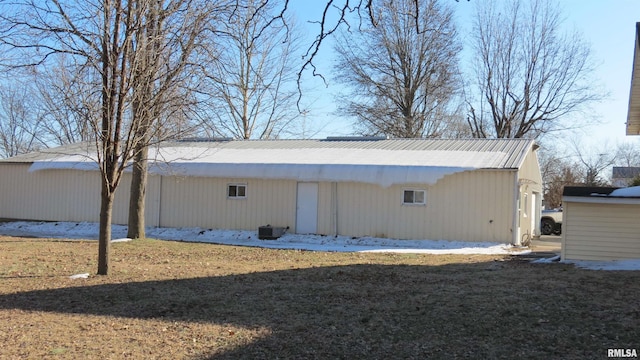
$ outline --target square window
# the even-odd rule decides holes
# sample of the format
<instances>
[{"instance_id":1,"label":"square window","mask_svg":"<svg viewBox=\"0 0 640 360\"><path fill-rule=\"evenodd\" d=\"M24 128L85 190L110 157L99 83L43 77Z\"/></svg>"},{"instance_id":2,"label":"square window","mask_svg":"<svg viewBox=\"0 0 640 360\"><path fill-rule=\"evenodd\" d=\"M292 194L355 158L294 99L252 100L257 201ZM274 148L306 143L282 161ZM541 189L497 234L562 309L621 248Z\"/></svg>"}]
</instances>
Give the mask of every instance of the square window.
<instances>
[{"instance_id":1,"label":"square window","mask_svg":"<svg viewBox=\"0 0 640 360\"><path fill-rule=\"evenodd\" d=\"M405 204L410 203L408 204L413 203L414 192L410 190L405 190L404 193L404 202Z\"/></svg>"},{"instance_id":2,"label":"square window","mask_svg":"<svg viewBox=\"0 0 640 360\"><path fill-rule=\"evenodd\" d=\"M228 194L228 198L246 198L246 184L229 184L227 194Z\"/></svg>"},{"instance_id":3,"label":"square window","mask_svg":"<svg viewBox=\"0 0 640 360\"><path fill-rule=\"evenodd\" d=\"M404 190L403 195L403 204L413 204L422 205L426 204L426 191L424 190Z\"/></svg>"}]
</instances>

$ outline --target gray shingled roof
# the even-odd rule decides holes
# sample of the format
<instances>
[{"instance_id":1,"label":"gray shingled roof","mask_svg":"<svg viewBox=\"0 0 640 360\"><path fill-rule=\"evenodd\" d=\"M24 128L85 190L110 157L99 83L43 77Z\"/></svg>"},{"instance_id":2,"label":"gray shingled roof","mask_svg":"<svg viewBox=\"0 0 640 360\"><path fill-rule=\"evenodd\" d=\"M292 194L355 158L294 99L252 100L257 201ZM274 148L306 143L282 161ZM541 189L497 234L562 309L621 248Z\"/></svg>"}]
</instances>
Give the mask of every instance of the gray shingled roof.
<instances>
[{"instance_id":1,"label":"gray shingled roof","mask_svg":"<svg viewBox=\"0 0 640 360\"><path fill-rule=\"evenodd\" d=\"M612 177L615 178L629 179L634 178L639 175L640 175L640 167L613 167L612 172Z\"/></svg>"}]
</instances>

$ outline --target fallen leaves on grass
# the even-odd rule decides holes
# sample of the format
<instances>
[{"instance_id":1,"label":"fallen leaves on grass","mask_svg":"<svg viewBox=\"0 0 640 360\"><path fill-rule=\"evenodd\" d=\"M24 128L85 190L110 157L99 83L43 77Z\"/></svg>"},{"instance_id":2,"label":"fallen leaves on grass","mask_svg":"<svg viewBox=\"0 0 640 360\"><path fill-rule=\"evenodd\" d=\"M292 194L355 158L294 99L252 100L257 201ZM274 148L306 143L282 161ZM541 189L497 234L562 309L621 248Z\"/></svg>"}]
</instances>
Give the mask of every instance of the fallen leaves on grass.
<instances>
[{"instance_id":1,"label":"fallen leaves on grass","mask_svg":"<svg viewBox=\"0 0 640 360\"><path fill-rule=\"evenodd\" d=\"M640 292L639 272L601 272L576 269L566 264L538 265L504 256L334 253L250 248L145 240L114 244L111 275L69 279L70 274L95 273L96 242L66 242L34 239L0 238L0 323L9 325L0 328L2 355L8 358L218 358L432 358L455 357L480 358L590 358L602 355L607 348L637 348L639 344L637 297Z\"/></svg>"}]
</instances>

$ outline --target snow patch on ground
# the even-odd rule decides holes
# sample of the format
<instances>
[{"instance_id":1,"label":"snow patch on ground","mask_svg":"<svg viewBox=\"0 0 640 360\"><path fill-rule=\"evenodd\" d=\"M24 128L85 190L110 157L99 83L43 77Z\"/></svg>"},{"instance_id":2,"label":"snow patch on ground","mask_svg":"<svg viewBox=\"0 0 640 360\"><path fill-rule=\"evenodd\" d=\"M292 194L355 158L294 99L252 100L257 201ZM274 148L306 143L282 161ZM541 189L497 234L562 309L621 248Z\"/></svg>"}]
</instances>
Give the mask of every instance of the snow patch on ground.
<instances>
[{"instance_id":1,"label":"snow patch on ground","mask_svg":"<svg viewBox=\"0 0 640 360\"><path fill-rule=\"evenodd\" d=\"M603 270L620 271L625 270L627 271L640 270L640 259L622 260L599 261L587 260L561 260L560 256L553 256L555 257L542 258L531 261L532 263L545 264L559 263L568 264L572 264L577 267L580 268L592 270Z\"/></svg>"},{"instance_id":2,"label":"snow patch on ground","mask_svg":"<svg viewBox=\"0 0 640 360\"><path fill-rule=\"evenodd\" d=\"M553 257L545 258L541 258L530 261L533 263L552 263L560 261L560 256L554 256Z\"/></svg>"},{"instance_id":3,"label":"snow patch on ground","mask_svg":"<svg viewBox=\"0 0 640 360\"><path fill-rule=\"evenodd\" d=\"M471 242L436 240L403 240L368 237L357 237L287 234L275 240L259 240L256 231L224 230L193 228L148 228L147 237L165 240L212 243L217 244L283 249L338 252L383 252L437 254L500 254L523 255L531 253L529 249L524 249L505 244L485 242ZM98 224L86 222L0 222L0 234L12 236L28 236L46 238L85 239L98 239ZM580 268L595 270L640 270L640 259L628 260L594 261L560 260L559 256L533 260L534 263L559 263L572 264ZM126 226L112 225L112 242L132 241L126 237L127 230Z\"/></svg>"},{"instance_id":4,"label":"snow patch on ground","mask_svg":"<svg viewBox=\"0 0 640 360\"><path fill-rule=\"evenodd\" d=\"M68 277L71 279L84 279L89 278L89 273L79 273L81 274L75 274Z\"/></svg>"},{"instance_id":5,"label":"snow patch on ground","mask_svg":"<svg viewBox=\"0 0 640 360\"><path fill-rule=\"evenodd\" d=\"M577 267L586 269L595 270L627 271L640 270L640 259L631 259L627 260L616 260L604 261L582 260L565 260L560 263L565 263L572 264Z\"/></svg>"},{"instance_id":6,"label":"snow patch on ground","mask_svg":"<svg viewBox=\"0 0 640 360\"><path fill-rule=\"evenodd\" d=\"M148 237L157 239L258 247L278 249L292 249L316 251L345 252L385 252L408 253L443 254L525 254L531 251L527 249L517 248L510 245L491 242L471 242L436 240L403 240L368 237L358 237L287 234L275 240L259 240L256 231L203 229L199 228L150 228L146 231ZM98 239L98 224L85 222L8 222L0 224L0 234L19 236L29 236L49 238L80 239ZM131 240L126 238L127 226L112 225L112 232L113 242Z\"/></svg>"}]
</instances>

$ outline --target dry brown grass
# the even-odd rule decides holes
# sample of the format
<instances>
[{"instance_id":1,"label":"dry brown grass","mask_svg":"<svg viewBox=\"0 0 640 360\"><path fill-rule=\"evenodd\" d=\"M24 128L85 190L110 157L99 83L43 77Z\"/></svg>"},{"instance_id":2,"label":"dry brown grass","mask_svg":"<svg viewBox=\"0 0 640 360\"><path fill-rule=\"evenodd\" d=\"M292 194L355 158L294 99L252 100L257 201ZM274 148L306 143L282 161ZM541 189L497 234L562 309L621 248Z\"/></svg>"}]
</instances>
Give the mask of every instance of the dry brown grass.
<instances>
[{"instance_id":1,"label":"dry brown grass","mask_svg":"<svg viewBox=\"0 0 640 360\"><path fill-rule=\"evenodd\" d=\"M337 253L276 250L148 240L113 244L111 275L71 280L68 275L96 271L97 242L91 241L69 241L0 237L0 359L46 358L57 359L187 358L192 359L270 359L507 358L571 359L606 358L608 348L640 348L640 272L611 272L583 270L560 264L535 264L503 256L436 255Z\"/></svg>"}]
</instances>

